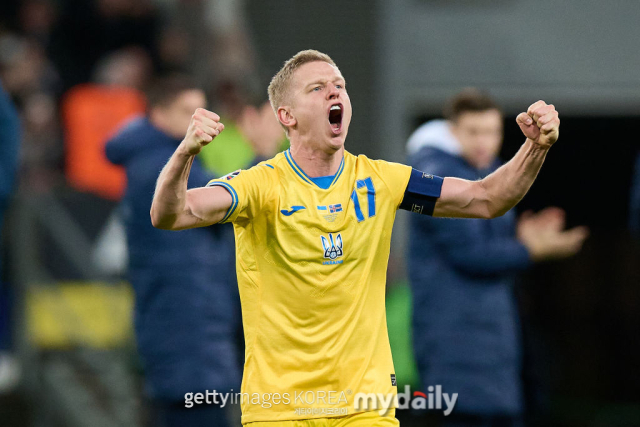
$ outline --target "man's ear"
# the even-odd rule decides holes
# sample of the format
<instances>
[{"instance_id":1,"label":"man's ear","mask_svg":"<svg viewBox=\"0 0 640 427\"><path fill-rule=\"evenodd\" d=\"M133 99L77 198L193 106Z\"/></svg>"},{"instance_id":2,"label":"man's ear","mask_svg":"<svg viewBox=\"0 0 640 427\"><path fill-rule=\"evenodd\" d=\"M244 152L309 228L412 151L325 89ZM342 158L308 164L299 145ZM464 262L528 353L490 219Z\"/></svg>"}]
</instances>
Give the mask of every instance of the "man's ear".
<instances>
[{"instance_id":1,"label":"man's ear","mask_svg":"<svg viewBox=\"0 0 640 427\"><path fill-rule=\"evenodd\" d=\"M293 116L289 107L279 107L277 111L277 115L278 119L282 125L288 128L296 125L297 121L294 116Z\"/></svg>"}]
</instances>

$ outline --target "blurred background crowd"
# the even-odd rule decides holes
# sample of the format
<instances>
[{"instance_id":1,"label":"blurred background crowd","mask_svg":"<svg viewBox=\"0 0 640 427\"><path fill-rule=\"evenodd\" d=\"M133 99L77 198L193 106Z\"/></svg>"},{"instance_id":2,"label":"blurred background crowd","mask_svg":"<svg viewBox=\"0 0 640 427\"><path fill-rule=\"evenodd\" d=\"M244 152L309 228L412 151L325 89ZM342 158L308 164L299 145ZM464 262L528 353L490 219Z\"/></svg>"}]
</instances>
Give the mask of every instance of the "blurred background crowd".
<instances>
[{"instance_id":1,"label":"blurred background crowd","mask_svg":"<svg viewBox=\"0 0 640 427\"><path fill-rule=\"evenodd\" d=\"M173 356L212 368L183 387L239 387L243 349L237 295L233 292L233 243L229 228L205 237L186 235L173 242L138 224L167 151L156 151L159 162L135 163L135 154L119 151L118 142L149 141L139 149L148 160L158 139L170 146L180 140L181 117L202 105L220 114L226 130L199 158L199 185L269 157L287 145L266 101L266 84L284 61L301 49L314 48L332 55L346 78L354 112L347 148L350 152L411 164L437 174L480 178L516 152L523 139L513 118L539 98L554 104L562 116L561 139L551 152L538 180L509 220L489 231L476 224L462 231L449 223L411 223L407 213L398 213L389 271L387 313L399 389L407 383L416 391L443 381L465 388L447 377L433 377L429 367L439 366L428 340L439 337L429 324L454 334L468 326L470 337L482 337L493 321L514 338L505 345L517 354L517 384L498 385L506 415L518 414L530 426L640 426L640 144L637 137L640 109L640 54L632 41L639 38L640 5L630 0L610 6L594 1L458 0L403 0L396 2L205 0L16 0L0 3L0 207L3 220L0 302L0 426L129 426L162 425L156 414L179 417L180 388L162 383L180 362L160 368L163 353L181 347ZM461 112L488 113L498 126L487 131L496 141L487 161L472 161L473 155L447 141L464 140L461 114L446 115L455 132L442 131L435 142L418 133L426 121L437 126L449 99L470 85L482 89L474 99L490 99ZM182 276L157 253L143 251L205 241L217 261L197 274ZM429 297L453 304L466 297L470 305L486 297L486 310L470 324L456 325L410 315L430 305ZM540 230L555 235L578 226L590 236L557 256L539 256L533 264L528 258ZM465 276L416 269L429 255L426 245L434 251L450 251L453 265ZM486 246L473 246L483 236L512 239L489 261L471 265L473 254L491 254ZM397 413L403 426L438 424L423 413L408 410ZM191 284L202 291L174 294L162 280ZM211 338L210 361L188 345ZM480 397L468 416L485 415L493 403ZM451 361L469 349L453 346L443 359ZM168 310L178 319L173 326L156 319ZM220 416L238 426L237 407ZM192 319L175 309L177 300L191 308ZM460 243L457 248L438 247L439 238ZM202 330L184 331L202 317ZM500 287L501 293L485 297L488 287ZM438 294L441 289L456 289L453 295ZM516 216L526 212L516 231ZM167 341L161 349L149 343ZM161 299L153 292L167 288ZM157 256L157 264L141 262ZM468 395L483 396L472 387Z\"/></svg>"}]
</instances>

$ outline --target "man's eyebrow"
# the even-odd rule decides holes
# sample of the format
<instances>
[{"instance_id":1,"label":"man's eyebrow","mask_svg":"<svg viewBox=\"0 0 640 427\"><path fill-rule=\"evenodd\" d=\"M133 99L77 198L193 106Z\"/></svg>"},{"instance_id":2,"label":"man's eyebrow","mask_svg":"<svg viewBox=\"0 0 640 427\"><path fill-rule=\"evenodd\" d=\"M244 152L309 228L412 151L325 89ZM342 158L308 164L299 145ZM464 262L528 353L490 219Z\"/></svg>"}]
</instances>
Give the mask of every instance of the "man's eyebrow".
<instances>
[{"instance_id":1,"label":"man's eyebrow","mask_svg":"<svg viewBox=\"0 0 640 427\"><path fill-rule=\"evenodd\" d=\"M305 87L307 87L319 84L323 84L327 81L325 80L317 80L306 85ZM345 77L337 77L333 79L332 82L340 81L344 83L346 83L346 80L343 78Z\"/></svg>"}]
</instances>

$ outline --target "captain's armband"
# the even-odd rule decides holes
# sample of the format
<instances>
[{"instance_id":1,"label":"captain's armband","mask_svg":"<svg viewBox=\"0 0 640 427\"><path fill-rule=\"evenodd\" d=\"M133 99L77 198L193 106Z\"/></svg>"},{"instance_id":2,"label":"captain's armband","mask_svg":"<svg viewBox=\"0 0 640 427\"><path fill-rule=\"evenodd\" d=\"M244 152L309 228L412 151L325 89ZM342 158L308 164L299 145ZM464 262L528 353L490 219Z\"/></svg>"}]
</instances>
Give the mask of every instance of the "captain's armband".
<instances>
[{"instance_id":1,"label":"captain's armband","mask_svg":"<svg viewBox=\"0 0 640 427\"><path fill-rule=\"evenodd\" d=\"M442 177L437 176L422 172L416 169L412 169L411 175L401 203L398 209L401 209L426 215L432 215L434 210L436 201L440 197L443 181Z\"/></svg>"}]
</instances>

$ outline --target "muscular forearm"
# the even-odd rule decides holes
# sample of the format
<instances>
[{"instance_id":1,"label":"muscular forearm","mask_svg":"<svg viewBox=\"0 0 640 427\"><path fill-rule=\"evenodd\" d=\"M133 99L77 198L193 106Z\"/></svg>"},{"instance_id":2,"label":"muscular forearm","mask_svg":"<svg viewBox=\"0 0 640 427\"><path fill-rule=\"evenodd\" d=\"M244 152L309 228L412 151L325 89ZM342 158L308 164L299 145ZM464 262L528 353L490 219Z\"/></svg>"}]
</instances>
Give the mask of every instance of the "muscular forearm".
<instances>
[{"instance_id":1,"label":"muscular forearm","mask_svg":"<svg viewBox=\"0 0 640 427\"><path fill-rule=\"evenodd\" d=\"M181 215L185 213L187 205L187 186L190 169L195 157L178 148L163 169L158 178L151 208L151 219L154 227L165 229L171 229L178 221Z\"/></svg>"},{"instance_id":2,"label":"muscular forearm","mask_svg":"<svg viewBox=\"0 0 640 427\"><path fill-rule=\"evenodd\" d=\"M527 139L520 149L512 159L493 173L480 181L482 187L486 193L486 199L489 204L489 209L492 217L501 216L518 203L528 191L535 179L545 159L548 149Z\"/></svg>"}]
</instances>

